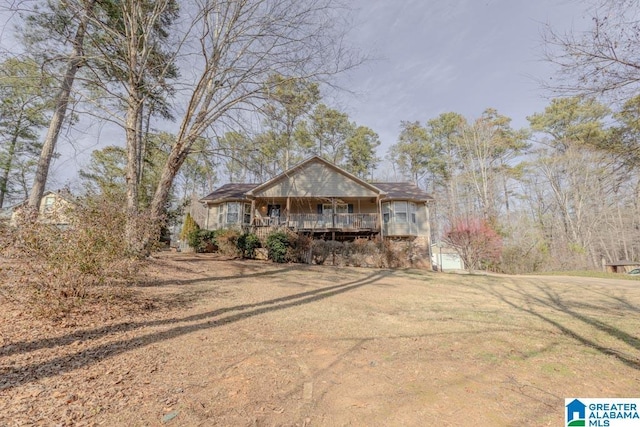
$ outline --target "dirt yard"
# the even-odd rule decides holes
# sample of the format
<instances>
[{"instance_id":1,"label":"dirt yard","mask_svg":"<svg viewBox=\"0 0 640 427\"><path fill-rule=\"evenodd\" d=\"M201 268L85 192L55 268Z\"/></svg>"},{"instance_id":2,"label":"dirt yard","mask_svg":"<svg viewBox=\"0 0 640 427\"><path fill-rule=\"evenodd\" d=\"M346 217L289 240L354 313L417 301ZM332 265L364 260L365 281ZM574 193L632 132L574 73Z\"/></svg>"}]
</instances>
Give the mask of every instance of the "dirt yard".
<instances>
[{"instance_id":1,"label":"dirt yard","mask_svg":"<svg viewBox=\"0 0 640 427\"><path fill-rule=\"evenodd\" d=\"M516 426L562 426L565 397L640 397L640 282L631 281L558 277L458 275L409 270L382 270L274 264L266 262L218 260L206 255L164 254L149 262L135 291L140 306L125 313L108 310L59 322L35 321L10 300L0 300L0 425L211 426Z\"/></svg>"}]
</instances>

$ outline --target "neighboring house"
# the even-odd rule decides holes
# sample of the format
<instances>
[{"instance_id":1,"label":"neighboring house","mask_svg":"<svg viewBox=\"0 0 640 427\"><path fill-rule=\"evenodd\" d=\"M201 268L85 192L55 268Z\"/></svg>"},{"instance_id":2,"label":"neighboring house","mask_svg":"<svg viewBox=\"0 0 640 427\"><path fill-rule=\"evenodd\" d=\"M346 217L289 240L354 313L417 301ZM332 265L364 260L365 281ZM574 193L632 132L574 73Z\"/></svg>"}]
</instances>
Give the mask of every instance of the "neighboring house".
<instances>
[{"instance_id":1,"label":"neighboring house","mask_svg":"<svg viewBox=\"0 0 640 427\"><path fill-rule=\"evenodd\" d=\"M38 220L44 223L56 225L60 227L66 227L70 224L69 213L75 204L74 198L69 191L64 189L56 191L47 191L44 193L39 206ZM10 209L12 210L10 224L14 226L18 223L18 217L28 202L24 201Z\"/></svg>"},{"instance_id":2,"label":"neighboring house","mask_svg":"<svg viewBox=\"0 0 640 427\"><path fill-rule=\"evenodd\" d=\"M312 157L267 182L254 184L226 184L200 200L207 208L207 214L202 227L207 229L240 228L252 231L261 236L265 236L274 229L284 228L318 238L338 240L349 240L359 237L378 237L398 239L424 239L425 248L429 248L430 224L429 208L434 199L412 183L368 183L319 157Z\"/></svg>"}]
</instances>

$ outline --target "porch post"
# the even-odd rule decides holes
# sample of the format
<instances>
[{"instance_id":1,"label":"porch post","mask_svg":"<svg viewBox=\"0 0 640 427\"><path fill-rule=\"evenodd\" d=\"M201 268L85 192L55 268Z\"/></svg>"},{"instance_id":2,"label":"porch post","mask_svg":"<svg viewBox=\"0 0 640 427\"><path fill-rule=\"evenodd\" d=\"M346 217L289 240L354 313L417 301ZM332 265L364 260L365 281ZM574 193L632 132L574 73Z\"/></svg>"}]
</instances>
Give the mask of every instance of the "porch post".
<instances>
[{"instance_id":1,"label":"porch post","mask_svg":"<svg viewBox=\"0 0 640 427\"><path fill-rule=\"evenodd\" d=\"M287 196L286 203L286 220L287 226L288 226L290 218L290 210L291 206L290 201L290 196Z\"/></svg>"},{"instance_id":2,"label":"porch post","mask_svg":"<svg viewBox=\"0 0 640 427\"><path fill-rule=\"evenodd\" d=\"M335 228L336 208L336 202L335 198L331 198L332 204L332 228ZM335 232L332 233L335 235ZM335 237L332 239L335 240Z\"/></svg>"},{"instance_id":3,"label":"porch post","mask_svg":"<svg viewBox=\"0 0 640 427\"><path fill-rule=\"evenodd\" d=\"M378 224L380 232L380 237L382 241L384 239L383 228L383 215L380 195L377 196L378 212Z\"/></svg>"},{"instance_id":4,"label":"porch post","mask_svg":"<svg viewBox=\"0 0 640 427\"><path fill-rule=\"evenodd\" d=\"M256 203L255 199L252 199L251 202L251 209L250 224L253 228L255 231L255 224L254 219L255 221L255 215Z\"/></svg>"}]
</instances>

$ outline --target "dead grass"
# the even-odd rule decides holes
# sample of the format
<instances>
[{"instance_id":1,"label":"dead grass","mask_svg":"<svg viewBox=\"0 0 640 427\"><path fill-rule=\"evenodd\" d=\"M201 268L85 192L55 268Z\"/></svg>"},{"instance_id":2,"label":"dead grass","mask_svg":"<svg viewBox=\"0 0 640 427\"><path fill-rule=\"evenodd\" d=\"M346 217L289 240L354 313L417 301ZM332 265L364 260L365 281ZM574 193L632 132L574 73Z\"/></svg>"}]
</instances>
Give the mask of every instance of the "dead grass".
<instances>
[{"instance_id":1,"label":"dead grass","mask_svg":"<svg viewBox=\"0 0 640 427\"><path fill-rule=\"evenodd\" d=\"M141 285L133 290L139 299L154 301L153 309L63 325L34 320L9 301L2 301L9 309L0 313L0 425L42 424L81 425L160 425L165 418L167 425L460 425L473 419L473 425L561 425L566 397L635 397L640 387L640 288L635 282L593 278L459 275L439 274L413 270L384 270L295 265L217 259L208 255L170 254L150 262L141 277Z\"/></svg>"}]
</instances>

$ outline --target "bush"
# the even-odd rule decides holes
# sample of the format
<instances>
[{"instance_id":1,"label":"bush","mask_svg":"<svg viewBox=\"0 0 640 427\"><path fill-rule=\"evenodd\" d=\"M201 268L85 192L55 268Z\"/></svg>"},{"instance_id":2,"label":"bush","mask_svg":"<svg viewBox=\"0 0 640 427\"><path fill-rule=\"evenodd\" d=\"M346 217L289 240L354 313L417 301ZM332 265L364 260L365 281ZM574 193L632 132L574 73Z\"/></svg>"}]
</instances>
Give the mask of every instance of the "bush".
<instances>
[{"instance_id":1,"label":"bush","mask_svg":"<svg viewBox=\"0 0 640 427\"><path fill-rule=\"evenodd\" d=\"M233 229L221 229L215 231L215 243L216 243L218 252L223 255L231 257L235 257L239 255L238 244L238 240L240 236L240 231Z\"/></svg>"},{"instance_id":2,"label":"bush","mask_svg":"<svg viewBox=\"0 0 640 427\"><path fill-rule=\"evenodd\" d=\"M290 261L290 257L289 250L292 246L290 236L286 232L280 231L275 231L268 235L266 241L266 245L268 252L268 258L277 263L282 263Z\"/></svg>"},{"instance_id":3,"label":"bush","mask_svg":"<svg viewBox=\"0 0 640 427\"><path fill-rule=\"evenodd\" d=\"M238 237L237 242L237 247L243 258L247 258L254 259L256 255L256 249L261 247L261 243L257 235L250 233L244 233Z\"/></svg>"},{"instance_id":4,"label":"bush","mask_svg":"<svg viewBox=\"0 0 640 427\"><path fill-rule=\"evenodd\" d=\"M180 239L188 241L190 246L195 249L198 245L192 245L189 241L190 238L196 238L194 233L200 229L199 225L195 221L189 213L187 213L183 225L180 235Z\"/></svg>"},{"instance_id":5,"label":"bush","mask_svg":"<svg viewBox=\"0 0 640 427\"><path fill-rule=\"evenodd\" d=\"M195 252L200 253L209 252L213 252L217 249L216 246L216 232L214 231L195 228L187 235L187 241L189 246L193 248Z\"/></svg>"},{"instance_id":6,"label":"bush","mask_svg":"<svg viewBox=\"0 0 640 427\"><path fill-rule=\"evenodd\" d=\"M335 256L336 254L340 254L344 251L344 246L341 242L329 240L314 240L312 246L312 254L314 263L320 265L324 264L329 255Z\"/></svg>"},{"instance_id":7,"label":"bush","mask_svg":"<svg viewBox=\"0 0 640 427\"><path fill-rule=\"evenodd\" d=\"M125 236L125 215L122 200L108 197L85 197L77 203L69 215L71 222L68 227L63 228L25 218L19 222L18 226L10 230L1 254L14 259L15 271L20 280L13 283L22 285L14 289L15 293L21 293L25 298L25 306L33 311L52 317L62 317L86 302L88 298L102 298L111 299L119 288L112 285L120 285L132 278L139 263L139 258L128 251ZM141 215L135 223L140 225L137 233L147 233L152 223Z\"/></svg>"}]
</instances>

